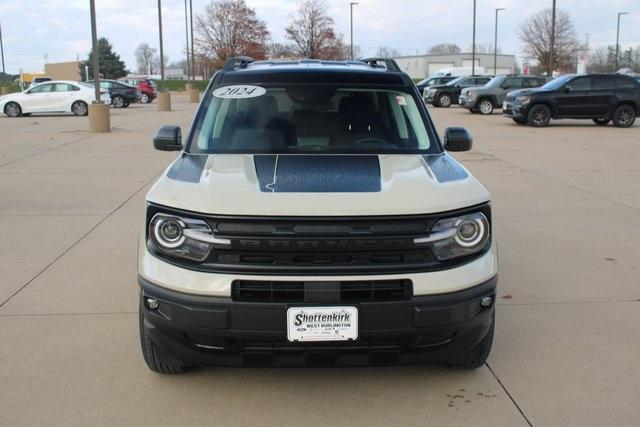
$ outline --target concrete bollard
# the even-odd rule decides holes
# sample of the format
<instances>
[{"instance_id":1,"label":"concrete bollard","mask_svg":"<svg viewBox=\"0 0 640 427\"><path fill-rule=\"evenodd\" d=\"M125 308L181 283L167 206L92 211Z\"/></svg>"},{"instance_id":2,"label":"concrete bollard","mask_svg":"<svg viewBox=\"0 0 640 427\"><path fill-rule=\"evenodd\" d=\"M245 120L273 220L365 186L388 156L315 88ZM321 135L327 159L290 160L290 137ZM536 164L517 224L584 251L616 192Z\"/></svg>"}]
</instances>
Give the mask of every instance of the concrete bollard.
<instances>
[{"instance_id":1,"label":"concrete bollard","mask_svg":"<svg viewBox=\"0 0 640 427\"><path fill-rule=\"evenodd\" d=\"M9 87L4 86L0 88L0 95L6 95L10 93L10 91Z\"/></svg>"},{"instance_id":2,"label":"concrete bollard","mask_svg":"<svg viewBox=\"0 0 640 427\"><path fill-rule=\"evenodd\" d=\"M198 89L192 89L189 93L189 99L191 103L198 103L199 101L199 94L200 94Z\"/></svg>"},{"instance_id":3,"label":"concrete bollard","mask_svg":"<svg viewBox=\"0 0 640 427\"><path fill-rule=\"evenodd\" d=\"M158 111L171 111L171 98L169 93L167 92L161 92L158 94L157 103L157 107Z\"/></svg>"},{"instance_id":4,"label":"concrete bollard","mask_svg":"<svg viewBox=\"0 0 640 427\"><path fill-rule=\"evenodd\" d=\"M93 103L89 105L89 126L90 132L101 133L110 132L110 114L109 105L105 104L93 104Z\"/></svg>"},{"instance_id":5,"label":"concrete bollard","mask_svg":"<svg viewBox=\"0 0 640 427\"><path fill-rule=\"evenodd\" d=\"M188 95L193 88L193 85L190 83L186 83L185 86L185 91Z\"/></svg>"}]
</instances>

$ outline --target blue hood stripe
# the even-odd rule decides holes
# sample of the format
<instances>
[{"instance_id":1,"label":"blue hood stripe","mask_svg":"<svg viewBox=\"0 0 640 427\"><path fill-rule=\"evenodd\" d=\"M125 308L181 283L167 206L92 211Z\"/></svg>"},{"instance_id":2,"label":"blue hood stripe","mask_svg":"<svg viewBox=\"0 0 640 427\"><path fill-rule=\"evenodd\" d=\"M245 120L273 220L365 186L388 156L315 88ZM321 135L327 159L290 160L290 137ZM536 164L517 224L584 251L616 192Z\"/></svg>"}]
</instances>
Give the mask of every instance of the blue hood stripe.
<instances>
[{"instance_id":1,"label":"blue hood stripe","mask_svg":"<svg viewBox=\"0 0 640 427\"><path fill-rule=\"evenodd\" d=\"M424 157L428 169L433 174L439 183L444 183L458 181L462 180L468 177L467 172L454 160L447 155L428 155Z\"/></svg>"},{"instance_id":2,"label":"blue hood stripe","mask_svg":"<svg viewBox=\"0 0 640 427\"><path fill-rule=\"evenodd\" d=\"M207 155L191 155L187 153L183 153L172 165L167 173L167 177L174 180L195 183L199 182L208 157Z\"/></svg>"},{"instance_id":3,"label":"blue hood stripe","mask_svg":"<svg viewBox=\"0 0 640 427\"><path fill-rule=\"evenodd\" d=\"M254 161L261 192L381 192L381 176L379 160L377 156L355 155L254 155Z\"/></svg>"}]
</instances>

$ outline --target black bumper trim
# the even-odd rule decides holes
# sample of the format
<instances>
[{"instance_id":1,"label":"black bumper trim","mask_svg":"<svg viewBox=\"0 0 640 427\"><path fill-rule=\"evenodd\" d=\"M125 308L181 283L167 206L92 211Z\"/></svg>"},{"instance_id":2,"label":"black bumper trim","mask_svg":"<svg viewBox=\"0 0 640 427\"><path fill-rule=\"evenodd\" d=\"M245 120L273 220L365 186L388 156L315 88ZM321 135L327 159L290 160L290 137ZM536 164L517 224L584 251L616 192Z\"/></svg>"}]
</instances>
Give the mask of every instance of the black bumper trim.
<instances>
[{"instance_id":1,"label":"black bumper trim","mask_svg":"<svg viewBox=\"0 0 640 427\"><path fill-rule=\"evenodd\" d=\"M350 304L358 307L360 328L358 341L321 343L289 343L286 337L286 308L293 306L317 306L322 304L260 303L234 302L229 298L192 295L166 289L153 284L141 277L137 278L141 288L140 308L144 319L143 327L157 345L169 353L192 365L250 365L287 366L387 364L391 363L444 362L470 350L485 336L493 321L494 303L489 307L482 307L479 300L486 295L495 298L497 276L481 284L458 292L414 297L410 301L372 302ZM148 310L144 304L144 297L159 300L158 310Z\"/></svg>"}]
</instances>

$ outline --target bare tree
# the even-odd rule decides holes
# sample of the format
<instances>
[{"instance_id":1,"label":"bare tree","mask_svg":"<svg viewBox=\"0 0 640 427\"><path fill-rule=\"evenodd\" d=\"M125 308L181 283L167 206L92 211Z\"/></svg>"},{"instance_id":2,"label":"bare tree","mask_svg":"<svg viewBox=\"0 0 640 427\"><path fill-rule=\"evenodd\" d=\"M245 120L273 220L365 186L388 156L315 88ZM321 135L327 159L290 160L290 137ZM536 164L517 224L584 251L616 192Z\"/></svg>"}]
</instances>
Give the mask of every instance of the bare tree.
<instances>
[{"instance_id":1,"label":"bare tree","mask_svg":"<svg viewBox=\"0 0 640 427\"><path fill-rule=\"evenodd\" d=\"M291 22L285 29L286 37L292 42L293 48L297 55L305 58L322 59L345 59L348 57L346 47L341 36L336 34L334 30L334 20L325 12L328 8L325 0L299 0L297 10L294 14L290 16Z\"/></svg>"},{"instance_id":2,"label":"bare tree","mask_svg":"<svg viewBox=\"0 0 640 427\"><path fill-rule=\"evenodd\" d=\"M526 56L538 62L538 67L543 69L548 67L550 56L552 11L550 8L541 11L531 17L520 26L519 37L523 45L523 51ZM565 71L571 71L574 67L577 55L583 48L577 37L573 24L568 13L558 9L556 13L556 18L553 65L556 70Z\"/></svg>"},{"instance_id":3,"label":"bare tree","mask_svg":"<svg viewBox=\"0 0 640 427\"><path fill-rule=\"evenodd\" d=\"M194 42L195 49L200 57L207 58L219 68L227 58L242 55L248 55L260 60L266 58L269 34L265 22L259 19L254 10L248 7L244 0L213 0L206 6L202 15L197 15L195 25L196 34Z\"/></svg>"},{"instance_id":4,"label":"bare tree","mask_svg":"<svg viewBox=\"0 0 640 427\"><path fill-rule=\"evenodd\" d=\"M151 73L156 55L157 50L146 43L142 43L138 45L135 51L135 55L137 64L138 73L142 74Z\"/></svg>"},{"instance_id":5,"label":"bare tree","mask_svg":"<svg viewBox=\"0 0 640 427\"><path fill-rule=\"evenodd\" d=\"M428 54L443 54L460 53L461 51L460 47L456 44L452 43L442 43L430 47L428 50Z\"/></svg>"},{"instance_id":6,"label":"bare tree","mask_svg":"<svg viewBox=\"0 0 640 427\"><path fill-rule=\"evenodd\" d=\"M388 46L380 46L377 50L375 56L381 58L392 58L400 56L400 52L396 49Z\"/></svg>"},{"instance_id":7,"label":"bare tree","mask_svg":"<svg viewBox=\"0 0 640 427\"><path fill-rule=\"evenodd\" d=\"M290 45L286 45L281 43L271 43L268 47L268 52L267 57L270 59L289 59L296 58L297 56L293 49Z\"/></svg>"}]
</instances>

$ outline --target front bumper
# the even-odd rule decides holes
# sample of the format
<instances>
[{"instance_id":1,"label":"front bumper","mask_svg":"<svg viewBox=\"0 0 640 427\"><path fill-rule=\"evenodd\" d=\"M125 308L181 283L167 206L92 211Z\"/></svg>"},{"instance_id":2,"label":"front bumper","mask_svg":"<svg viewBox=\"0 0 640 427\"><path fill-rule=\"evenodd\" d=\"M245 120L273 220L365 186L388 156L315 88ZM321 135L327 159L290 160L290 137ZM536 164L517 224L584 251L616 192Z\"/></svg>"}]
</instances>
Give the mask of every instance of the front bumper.
<instances>
[{"instance_id":1,"label":"front bumper","mask_svg":"<svg viewBox=\"0 0 640 427\"><path fill-rule=\"evenodd\" d=\"M527 114L526 107L513 102L509 102L505 101L502 106L502 114L507 117L513 118L522 119L526 118Z\"/></svg>"},{"instance_id":2,"label":"front bumper","mask_svg":"<svg viewBox=\"0 0 640 427\"><path fill-rule=\"evenodd\" d=\"M481 284L461 291L427 296L415 296L408 301L355 303L359 313L359 338L355 341L307 343L290 343L286 335L286 310L293 306L318 306L318 303L259 303L235 302L228 298L192 295L168 290L139 277L142 326L157 346L169 354L193 366L221 365L232 366L248 365L279 366L354 365L435 362L447 362L473 349L486 335L493 321L497 275ZM144 302L147 297L160 301L156 310L149 310ZM489 295L494 302L488 307L481 306L480 299Z\"/></svg>"},{"instance_id":3,"label":"front bumper","mask_svg":"<svg viewBox=\"0 0 640 427\"><path fill-rule=\"evenodd\" d=\"M459 100L459 104L464 107L470 109L471 109L475 108L475 104L476 98L469 98L468 96L464 95L460 95Z\"/></svg>"}]
</instances>

